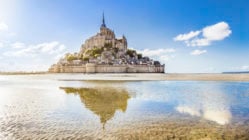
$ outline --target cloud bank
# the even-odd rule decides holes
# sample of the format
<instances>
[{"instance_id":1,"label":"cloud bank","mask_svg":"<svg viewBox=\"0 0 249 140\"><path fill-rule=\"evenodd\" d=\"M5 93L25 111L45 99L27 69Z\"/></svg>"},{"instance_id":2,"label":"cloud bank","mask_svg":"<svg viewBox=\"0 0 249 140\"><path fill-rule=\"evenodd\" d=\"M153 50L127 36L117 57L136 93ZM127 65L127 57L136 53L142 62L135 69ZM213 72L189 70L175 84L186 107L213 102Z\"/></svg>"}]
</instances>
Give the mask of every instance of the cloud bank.
<instances>
[{"instance_id":1,"label":"cloud bank","mask_svg":"<svg viewBox=\"0 0 249 140\"><path fill-rule=\"evenodd\" d=\"M65 54L66 50L66 49L65 45L57 41L54 41L50 42L46 42L32 45L28 45L24 43L20 42L11 43L9 44L5 44L5 45L8 50L7 50L1 54L2 63L0 65L0 71L46 71L52 63L56 61Z\"/></svg>"},{"instance_id":2,"label":"cloud bank","mask_svg":"<svg viewBox=\"0 0 249 140\"><path fill-rule=\"evenodd\" d=\"M60 53L64 51L65 49L65 45L58 43L60 42L54 41L52 42L44 43L33 45L24 46L26 45L23 43L17 42L19 43L13 43L11 46L14 48L22 48L17 50L16 51L14 50L3 53L4 56L13 57L36 57L40 55L52 55Z\"/></svg>"}]
</instances>

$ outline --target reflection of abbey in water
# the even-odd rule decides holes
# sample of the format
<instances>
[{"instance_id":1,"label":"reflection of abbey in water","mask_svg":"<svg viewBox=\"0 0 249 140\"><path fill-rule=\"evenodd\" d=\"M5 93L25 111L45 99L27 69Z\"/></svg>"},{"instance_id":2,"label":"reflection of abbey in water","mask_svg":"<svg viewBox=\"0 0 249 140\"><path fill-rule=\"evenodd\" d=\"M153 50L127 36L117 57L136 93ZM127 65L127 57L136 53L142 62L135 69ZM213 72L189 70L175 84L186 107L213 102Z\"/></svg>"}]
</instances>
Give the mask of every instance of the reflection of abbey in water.
<instances>
[{"instance_id":1,"label":"reflection of abbey in water","mask_svg":"<svg viewBox=\"0 0 249 140\"><path fill-rule=\"evenodd\" d=\"M80 96L81 102L85 104L85 107L92 111L92 112L100 117L100 120L103 125L115 115L116 110L120 110L124 112L126 111L127 106L127 102L130 97L127 91L125 90L120 90L112 88L66 88L62 87L61 89L62 89L68 94L75 94Z\"/></svg>"}]
</instances>

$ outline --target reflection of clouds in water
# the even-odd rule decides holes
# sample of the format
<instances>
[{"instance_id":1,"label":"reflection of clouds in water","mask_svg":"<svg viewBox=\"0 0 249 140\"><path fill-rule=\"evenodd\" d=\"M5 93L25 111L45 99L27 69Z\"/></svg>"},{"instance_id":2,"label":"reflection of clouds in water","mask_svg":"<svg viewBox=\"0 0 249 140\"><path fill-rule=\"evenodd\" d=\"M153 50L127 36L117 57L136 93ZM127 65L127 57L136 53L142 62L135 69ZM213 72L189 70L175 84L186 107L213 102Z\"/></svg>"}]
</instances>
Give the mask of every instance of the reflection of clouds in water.
<instances>
[{"instance_id":1,"label":"reflection of clouds in water","mask_svg":"<svg viewBox=\"0 0 249 140\"><path fill-rule=\"evenodd\" d=\"M158 82L145 82L147 81L142 82L140 81L138 85L137 82L128 82L112 81L114 82L106 81L91 81L83 83L87 87L95 86L102 87L112 87L118 90L124 88L128 90L130 96L138 100L151 101L162 102L173 105L177 111L181 113L186 113L195 116L201 117L208 120L213 121L219 124L223 125L229 123L232 117L230 109L231 100L224 90L223 84L216 83L216 82L212 83L212 82L208 83L190 82L164 82L166 81Z\"/></svg>"},{"instance_id":2,"label":"reflection of clouds in water","mask_svg":"<svg viewBox=\"0 0 249 140\"><path fill-rule=\"evenodd\" d=\"M207 83L191 82L153 82L155 83L149 82L141 82L139 85L133 84L128 88L132 88L135 91L137 99L142 100L146 100L163 102L174 105L176 110L181 113L185 113L189 114L193 116L203 117L203 118L217 123L223 125L229 123L232 117L230 110L231 99L229 98L230 96L225 94L224 88L221 84L214 82Z\"/></svg>"},{"instance_id":3,"label":"reflection of clouds in water","mask_svg":"<svg viewBox=\"0 0 249 140\"><path fill-rule=\"evenodd\" d=\"M222 88L216 83L215 85L210 84L208 85L201 85L193 91L191 96L198 96L198 98L191 98L193 97L188 98L188 96L184 96L186 97L180 100L182 100L180 104L175 108L178 112L182 113L186 113L191 115L194 116L199 116L204 118L205 119L216 122L217 123L222 125L227 124L229 123L232 117L232 115L230 111L230 104L228 96L226 96L226 94L222 92Z\"/></svg>"},{"instance_id":4,"label":"reflection of clouds in water","mask_svg":"<svg viewBox=\"0 0 249 140\"><path fill-rule=\"evenodd\" d=\"M193 116L201 116L201 114L200 110L196 110L193 108L186 106L179 106L175 108L177 109L176 110L181 113L185 113L189 114Z\"/></svg>"},{"instance_id":5,"label":"reflection of clouds in water","mask_svg":"<svg viewBox=\"0 0 249 140\"><path fill-rule=\"evenodd\" d=\"M180 106L176 107L176 110L181 113L184 113L189 114L193 116L203 117L204 118L208 120L213 121L217 123L222 125L227 124L229 123L232 117L231 112L228 110L200 110L186 106Z\"/></svg>"},{"instance_id":6,"label":"reflection of clouds in water","mask_svg":"<svg viewBox=\"0 0 249 140\"><path fill-rule=\"evenodd\" d=\"M217 123L222 125L227 124L229 123L232 117L232 115L230 111L228 110L205 110L203 116L205 119L217 122Z\"/></svg>"},{"instance_id":7,"label":"reflection of clouds in water","mask_svg":"<svg viewBox=\"0 0 249 140\"><path fill-rule=\"evenodd\" d=\"M134 99L135 98L141 100L149 100L163 102L168 102L170 99L170 92L166 92L171 90L166 88L168 88L168 87L163 85L164 82L157 81L157 82L140 81L137 85L134 81L134 83L128 84L126 85L129 90L133 93L135 93Z\"/></svg>"}]
</instances>

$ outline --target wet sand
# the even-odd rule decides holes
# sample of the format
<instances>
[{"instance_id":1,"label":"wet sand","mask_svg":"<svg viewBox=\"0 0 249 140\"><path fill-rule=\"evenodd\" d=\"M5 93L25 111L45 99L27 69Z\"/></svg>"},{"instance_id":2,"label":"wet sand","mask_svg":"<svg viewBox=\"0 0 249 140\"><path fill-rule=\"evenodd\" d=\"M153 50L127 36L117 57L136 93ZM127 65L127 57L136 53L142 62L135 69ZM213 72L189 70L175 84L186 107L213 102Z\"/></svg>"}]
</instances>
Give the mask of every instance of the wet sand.
<instances>
[{"instance_id":1,"label":"wet sand","mask_svg":"<svg viewBox=\"0 0 249 140\"><path fill-rule=\"evenodd\" d=\"M177 120L173 121L163 121L150 123L150 125L143 124L139 125L139 124L134 125L134 127L130 126L127 128L122 128L115 131L113 133L102 136L101 138L108 139L118 138L119 139L151 139L156 140L167 139L188 140L188 139L199 140L233 140L237 139L241 140L245 140L249 138L249 133L248 135L249 128L244 125L228 125L224 126L214 125L213 123L201 122L197 123L193 121L190 121Z\"/></svg>"},{"instance_id":2,"label":"wet sand","mask_svg":"<svg viewBox=\"0 0 249 140\"><path fill-rule=\"evenodd\" d=\"M34 127L27 129L21 127L19 128L16 127L17 124L13 124L13 126L10 126L11 130L7 133L1 138L18 139L96 139L111 140L122 139L129 140L138 139L145 140L149 139L158 140L166 139L189 140L193 139L204 140L248 140L249 136L248 132L249 130L248 126L239 124L222 126L212 123L204 121L202 122L178 120L172 120L170 121L158 121L141 123L127 124L122 126L118 128L108 128L100 130L101 129L91 130L85 130L81 128L77 127L71 127L67 128L58 125L46 127L42 129L38 129Z\"/></svg>"}]
</instances>

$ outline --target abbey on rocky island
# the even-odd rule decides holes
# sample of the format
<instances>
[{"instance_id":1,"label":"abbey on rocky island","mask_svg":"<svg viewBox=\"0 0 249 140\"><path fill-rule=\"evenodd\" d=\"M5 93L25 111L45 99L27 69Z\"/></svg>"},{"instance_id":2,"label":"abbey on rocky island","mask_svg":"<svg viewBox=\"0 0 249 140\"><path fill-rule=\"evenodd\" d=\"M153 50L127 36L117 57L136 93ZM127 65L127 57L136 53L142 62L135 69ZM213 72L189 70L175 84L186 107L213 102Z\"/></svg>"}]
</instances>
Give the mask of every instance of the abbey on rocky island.
<instances>
[{"instance_id":1,"label":"abbey on rocky island","mask_svg":"<svg viewBox=\"0 0 249 140\"><path fill-rule=\"evenodd\" d=\"M164 69L165 65L161 65L159 61L155 61L143 55L138 53L134 50L128 49L128 45L126 37L123 34L122 38L118 39L115 37L115 33L110 29L106 26L105 22L104 13L103 15L102 24L100 28L100 32L86 40L84 44L83 43L79 52L73 54L67 53L64 58L61 58L58 63L51 66L48 71L56 73L164 73Z\"/></svg>"}]
</instances>

